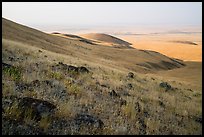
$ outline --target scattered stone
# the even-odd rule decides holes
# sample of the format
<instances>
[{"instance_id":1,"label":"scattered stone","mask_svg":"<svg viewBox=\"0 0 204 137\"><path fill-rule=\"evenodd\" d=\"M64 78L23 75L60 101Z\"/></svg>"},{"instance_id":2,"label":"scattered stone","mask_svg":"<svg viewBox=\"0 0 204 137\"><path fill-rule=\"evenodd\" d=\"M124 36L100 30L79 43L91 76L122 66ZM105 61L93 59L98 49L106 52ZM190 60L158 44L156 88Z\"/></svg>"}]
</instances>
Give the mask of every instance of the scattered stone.
<instances>
[{"instance_id":1,"label":"scattered stone","mask_svg":"<svg viewBox=\"0 0 204 137\"><path fill-rule=\"evenodd\" d=\"M109 95L113 97L114 96L115 97L120 96L114 91L116 90L111 90L111 92L109 92Z\"/></svg>"},{"instance_id":2,"label":"scattered stone","mask_svg":"<svg viewBox=\"0 0 204 137\"><path fill-rule=\"evenodd\" d=\"M132 89L133 87L131 83L128 83L127 87L128 89Z\"/></svg>"},{"instance_id":3,"label":"scattered stone","mask_svg":"<svg viewBox=\"0 0 204 137\"><path fill-rule=\"evenodd\" d=\"M160 87L167 89L165 90L167 91L173 88L171 86L170 84L166 82L162 82L161 84L160 82Z\"/></svg>"},{"instance_id":4,"label":"scattered stone","mask_svg":"<svg viewBox=\"0 0 204 137\"><path fill-rule=\"evenodd\" d=\"M25 90L32 90L32 86L31 88L30 84L26 83L21 83L17 82L16 85L15 91L22 92Z\"/></svg>"},{"instance_id":5,"label":"scattered stone","mask_svg":"<svg viewBox=\"0 0 204 137\"><path fill-rule=\"evenodd\" d=\"M144 116L148 118L150 115L147 111L144 111Z\"/></svg>"},{"instance_id":6,"label":"scattered stone","mask_svg":"<svg viewBox=\"0 0 204 137\"><path fill-rule=\"evenodd\" d=\"M131 96L128 91L124 91L123 90L122 95L127 96Z\"/></svg>"},{"instance_id":7,"label":"scattered stone","mask_svg":"<svg viewBox=\"0 0 204 137\"><path fill-rule=\"evenodd\" d=\"M129 72L127 77L130 78L134 78L134 73L130 72Z\"/></svg>"},{"instance_id":8,"label":"scattered stone","mask_svg":"<svg viewBox=\"0 0 204 137\"><path fill-rule=\"evenodd\" d=\"M141 112L141 107L139 103L140 102L136 102L135 104L135 108L136 112Z\"/></svg>"},{"instance_id":9,"label":"scattered stone","mask_svg":"<svg viewBox=\"0 0 204 137\"><path fill-rule=\"evenodd\" d=\"M202 117L196 117L195 115L194 119L195 121L202 124Z\"/></svg>"},{"instance_id":10,"label":"scattered stone","mask_svg":"<svg viewBox=\"0 0 204 137\"><path fill-rule=\"evenodd\" d=\"M6 68L10 68L15 67L9 64L3 63L2 61L2 65L3 69Z\"/></svg>"},{"instance_id":11,"label":"scattered stone","mask_svg":"<svg viewBox=\"0 0 204 137\"><path fill-rule=\"evenodd\" d=\"M78 72L83 73L89 73L89 70L85 67L81 66L83 67L78 67Z\"/></svg>"},{"instance_id":12,"label":"scattered stone","mask_svg":"<svg viewBox=\"0 0 204 137\"><path fill-rule=\"evenodd\" d=\"M96 128L103 128L104 124L103 121L93 116L86 114L77 114L75 118L75 121L78 126L82 126L80 125L84 124L88 126L92 126Z\"/></svg>"},{"instance_id":13,"label":"scattered stone","mask_svg":"<svg viewBox=\"0 0 204 137\"><path fill-rule=\"evenodd\" d=\"M144 119L140 119L139 121L140 125L139 132L140 135L145 135L146 133L146 129L147 127L145 123Z\"/></svg>"},{"instance_id":14,"label":"scattered stone","mask_svg":"<svg viewBox=\"0 0 204 137\"><path fill-rule=\"evenodd\" d=\"M151 77L152 80L154 80L156 79Z\"/></svg>"},{"instance_id":15,"label":"scattered stone","mask_svg":"<svg viewBox=\"0 0 204 137\"><path fill-rule=\"evenodd\" d=\"M14 58L12 57L8 57L9 61L14 61Z\"/></svg>"},{"instance_id":16,"label":"scattered stone","mask_svg":"<svg viewBox=\"0 0 204 137\"><path fill-rule=\"evenodd\" d=\"M35 63L36 67L39 67L39 63Z\"/></svg>"},{"instance_id":17,"label":"scattered stone","mask_svg":"<svg viewBox=\"0 0 204 137\"><path fill-rule=\"evenodd\" d=\"M40 85L40 81L39 80L35 80L31 82L31 86L39 87Z\"/></svg>"},{"instance_id":18,"label":"scattered stone","mask_svg":"<svg viewBox=\"0 0 204 137\"><path fill-rule=\"evenodd\" d=\"M100 85L100 84L97 80L95 83L96 85Z\"/></svg>"},{"instance_id":19,"label":"scattered stone","mask_svg":"<svg viewBox=\"0 0 204 137\"><path fill-rule=\"evenodd\" d=\"M70 65L66 65L68 71L71 71L78 72L78 68L74 66Z\"/></svg>"},{"instance_id":20,"label":"scattered stone","mask_svg":"<svg viewBox=\"0 0 204 137\"><path fill-rule=\"evenodd\" d=\"M161 107L165 107L165 104L161 101L159 99L159 104Z\"/></svg>"},{"instance_id":21,"label":"scattered stone","mask_svg":"<svg viewBox=\"0 0 204 137\"><path fill-rule=\"evenodd\" d=\"M77 67L70 65L65 64L61 62L57 63L63 67L63 69L74 72L79 73L89 73L89 71L86 67L80 66L82 67Z\"/></svg>"},{"instance_id":22,"label":"scattered stone","mask_svg":"<svg viewBox=\"0 0 204 137\"><path fill-rule=\"evenodd\" d=\"M127 101L123 99L120 99L120 106L126 105L127 103Z\"/></svg>"},{"instance_id":23,"label":"scattered stone","mask_svg":"<svg viewBox=\"0 0 204 137\"><path fill-rule=\"evenodd\" d=\"M191 89L186 89L189 91L193 92L193 90Z\"/></svg>"}]
</instances>

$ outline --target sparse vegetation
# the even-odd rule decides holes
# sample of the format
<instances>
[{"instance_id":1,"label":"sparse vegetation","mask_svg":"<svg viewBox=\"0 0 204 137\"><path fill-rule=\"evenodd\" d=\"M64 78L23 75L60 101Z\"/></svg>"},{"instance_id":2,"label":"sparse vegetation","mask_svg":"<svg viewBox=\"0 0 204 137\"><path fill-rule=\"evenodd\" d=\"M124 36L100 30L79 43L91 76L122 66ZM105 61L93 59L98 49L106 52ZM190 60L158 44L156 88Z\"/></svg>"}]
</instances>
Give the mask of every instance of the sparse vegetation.
<instances>
[{"instance_id":1,"label":"sparse vegetation","mask_svg":"<svg viewBox=\"0 0 204 137\"><path fill-rule=\"evenodd\" d=\"M7 75L8 76L9 76L14 80L19 81L21 78L21 71L19 67L4 67L3 69L3 73Z\"/></svg>"},{"instance_id":2,"label":"sparse vegetation","mask_svg":"<svg viewBox=\"0 0 204 137\"><path fill-rule=\"evenodd\" d=\"M13 102L12 105L8 106L7 105L5 109L4 107L4 114L7 118L17 120L21 119L20 118L21 112L18 107L18 102Z\"/></svg>"},{"instance_id":3,"label":"sparse vegetation","mask_svg":"<svg viewBox=\"0 0 204 137\"><path fill-rule=\"evenodd\" d=\"M100 45L82 45L76 41L69 40L47 35L38 31L36 35L40 35L39 43L24 41L25 45L15 40L10 40L4 32L3 41L3 53L2 60L11 67L4 67L2 77L2 124L2 128L3 134L52 134L50 135L62 134L102 134L106 135L129 134L146 135L153 134L157 135L164 134L202 134L202 87L199 82L199 73L194 77L197 83L191 83L182 79L181 77L173 77L158 75L156 71L148 70L137 66L133 59L142 57L139 56L144 52L135 52L131 49L125 50L100 46ZM18 97L16 103L6 97L13 95ZM75 54L83 52L87 47L92 49L87 51L87 55ZM18 103L22 98L26 98L20 108ZM69 43L77 44L85 48L76 48ZM159 58L154 58L160 60L160 54L154 53ZM151 60L153 56L147 57L146 60ZM107 55L111 57L107 59L102 58ZM47 47L48 42L52 44ZM35 35L30 35L35 39ZM135 53L140 53L136 57ZM47 41L43 40L45 36ZM70 71L71 68L76 71ZM147 52L148 55L153 53ZM22 32L22 36L26 35ZM81 68L80 72L77 70Z\"/></svg>"},{"instance_id":4,"label":"sparse vegetation","mask_svg":"<svg viewBox=\"0 0 204 137\"><path fill-rule=\"evenodd\" d=\"M49 116L45 115L44 114L39 122L39 127L43 129L44 132L48 132L47 131L51 123L51 118Z\"/></svg>"},{"instance_id":5,"label":"sparse vegetation","mask_svg":"<svg viewBox=\"0 0 204 137\"><path fill-rule=\"evenodd\" d=\"M50 75L50 77L55 79L60 80L64 78L64 75L59 72L52 72L48 75Z\"/></svg>"}]
</instances>

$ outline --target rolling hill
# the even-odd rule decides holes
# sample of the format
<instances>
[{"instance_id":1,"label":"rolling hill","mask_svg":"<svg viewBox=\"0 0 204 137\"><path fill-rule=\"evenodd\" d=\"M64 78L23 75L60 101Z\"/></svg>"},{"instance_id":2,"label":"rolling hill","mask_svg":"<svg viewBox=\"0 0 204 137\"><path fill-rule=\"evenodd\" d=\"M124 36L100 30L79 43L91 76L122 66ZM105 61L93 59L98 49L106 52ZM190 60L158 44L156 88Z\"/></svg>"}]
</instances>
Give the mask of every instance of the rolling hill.
<instances>
[{"instance_id":1,"label":"rolling hill","mask_svg":"<svg viewBox=\"0 0 204 137\"><path fill-rule=\"evenodd\" d=\"M132 48L130 45L132 44L116 37L106 34L100 33L90 33L88 34L82 34L81 36L88 39L97 40L97 41L103 43L101 44L112 46L124 48Z\"/></svg>"},{"instance_id":2,"label":"rolling hill","mask_svg":"<svg viewBox=\"0 0 204 137\"><path fill-rule=\"evenodd\" d=\"M159 70L166 70L181 67L185 65L181 62L168 57L156 52L133 49L122 49L105 46L98 44L94 45L90 43L85 42L80 39L68 39L66 38L44 33L40 31L27 27L2 18L2 39L4 44L4 41L9 41L27 44L27 46L36 47L56 53L60 53L66 55L67 55L84 60L97 63L104 64L104 66L111 67L119 69L129 69L133 71L143 72L144 73L151 72ZM122 41L109 36L104 34L96 34L87 36L92 36L98 40L120 44L127 46L127 42Z\"/></svg>"},{"instance_id":3,"label":"rolling hill","mask_svg":"<svg viewBox=\"0 0 204 137\"><path fill-rule=\"evenodd\" d=\"M116 135L120 134L129 135L147 135L152 134L156 135L189 134L202 134L202 80L201 76L202 72L202 67L201 63L189 62L183 62L182 60L171 58L155 51L144 50L140 50L133 48L120 48L127 45L127 43L105 34L100 35L98 40L79 36L71 34L60 34L62 33L49 34L14 22L6 19L2 18L2 135L18 134L25 135L79 135L89 134ZM118 48L103 44L117 43Z\"/></svg>"}]
</instances>

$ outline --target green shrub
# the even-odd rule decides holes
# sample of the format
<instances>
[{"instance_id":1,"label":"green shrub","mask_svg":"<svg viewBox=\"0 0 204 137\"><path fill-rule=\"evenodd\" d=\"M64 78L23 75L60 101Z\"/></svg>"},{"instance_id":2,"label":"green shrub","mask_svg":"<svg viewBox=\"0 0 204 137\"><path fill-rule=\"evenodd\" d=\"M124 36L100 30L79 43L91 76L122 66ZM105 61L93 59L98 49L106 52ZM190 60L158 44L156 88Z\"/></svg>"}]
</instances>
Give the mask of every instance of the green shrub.
<instances>
[{"instance_id":1,"label":"green shrub","mask_svg":"<svg viewBox=\"0 0 204 137\"><path fill-rule=\"evenodd\" d=\"M21 75L22 75L19 67L7 67L3 68L3 73L5 73L5 74L10 76L13 80L20 80L21 79Z\"/></svg>"},{"instance_id":2,"label":"green shrub","mask_svg":"<svg viewBox=\"0 0 204 137\"><path fill-rule=\"evenodd\" d=\"M62 74L59 72L51 72L50 75L50 77L55 79L60 80L64 78L63 74Z\"/></svg>"},{"instance_id":3,"label":"green shrub","mask_svg":"<svg viewBox=\"0 0 204 137\"><path fill-rule=\"evenodd\" d=\"M76 96L76 97L80 97L82 95L81 88L79 85L75 84L70 84L68 87L68 89L69 93Z\"/></svg>"}]
</instances>

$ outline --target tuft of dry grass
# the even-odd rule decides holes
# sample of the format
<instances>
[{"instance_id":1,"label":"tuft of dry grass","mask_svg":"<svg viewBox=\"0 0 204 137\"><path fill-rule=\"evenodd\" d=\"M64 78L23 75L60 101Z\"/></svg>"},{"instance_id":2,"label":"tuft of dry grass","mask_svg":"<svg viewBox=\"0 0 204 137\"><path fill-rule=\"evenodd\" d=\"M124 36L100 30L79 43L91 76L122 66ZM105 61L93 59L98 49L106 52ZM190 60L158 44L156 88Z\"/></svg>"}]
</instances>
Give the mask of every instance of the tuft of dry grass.
<instances>
[{"instance_id":1,"label":"tuft of dry grass","mask_svg":"<svg viewBox=\"0 0 204 137\"><path fill-rule=\"evenodd\" d=\"M62 117L69 118L75 116L77 110L75 108L76 102L74 98L72 97L70 97L70 99L62 103L58 104L58 108L56 114L54 114L58 117Z\"/></svg>"},{"instance_id":2,"label":"tuft of dry grass","mask_svg":"<svg viewBox=\"0 0 204 137\"><path fill-rule=\"evenodd\" d=\"M82 89L79 85L75 84L71 84L67 87L68 93L68 94L73 95L76 97L81 97L83 94Z\"/></svg>"},{"instance_id":3,"label":"tuft of dry grass","mask_svg":"<svg viewBox=\"0 0 204 137\"><path fill-rule=\"evenodd\" d=\"M48 132L47 131L51 123L51 118L50 117L46 115L42 115L41 120L39 122L39 127L43 129L44 132Z\"/></svg>"},{"instance_id":4,"label":"tuft of dry grass","mask_svg":"<svg viewBox=\"0 0 204 137\"><path fill-rule=\"evenodd\" d=\"M18 120L20 119L21 112L18 107L18 102L16 101L12 103L12 105L5 108L4 109L4 115L9 118L11 119Z\"/></svg>"}]
</instances>

